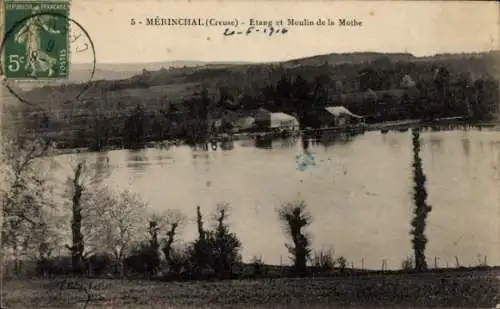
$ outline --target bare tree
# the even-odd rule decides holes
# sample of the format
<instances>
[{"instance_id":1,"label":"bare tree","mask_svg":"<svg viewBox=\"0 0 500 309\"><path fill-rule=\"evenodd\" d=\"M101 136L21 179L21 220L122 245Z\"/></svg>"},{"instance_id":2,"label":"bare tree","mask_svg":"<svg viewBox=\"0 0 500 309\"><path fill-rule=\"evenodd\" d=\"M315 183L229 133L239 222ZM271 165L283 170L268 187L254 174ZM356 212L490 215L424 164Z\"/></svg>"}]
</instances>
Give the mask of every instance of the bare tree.
<instances>
[{"instance_id":1,"label":"bare tree","mask_svg":"<svg viewBox=\"0 0 500 309\"><path fill-rule=\"evenodd\" d=\"M1 185L3 204L3 211L5 228L4 233L24 223L35 225L37 217L35 211L39 210L32 207L34 202L43 202L40 198L46 190L44 190L48 180L45 176L42 158L49 154L50 150L50 144L42 140L26 141L21 142L17 140L7 139L2 142L1 165L2 181Z\"/></svg>"},{"instance_id":2,"label":"bare tree","mask_svg":"<svg viewBox=\"0 0 500 309\"><path fill-rule=\"evenodd\" d=\"M144 225L145 220L144 215L147 205L138 195L127 190L118 194L108 191L109 197L107 203L101 203L102 210L101 221L96 230L101 231L101 243L108 251L112 253L115 259L119 262L120 268L120 275L124 276L124 260L128 251L133 243L138 240L139 232Z\"/></svg>"},{"instance_id":3,"label":"bare tree","mask_svg":"<svg viewBox=\"0 0 500 309\"><path fill-rule=\"evenodd\" d=\"M65 241L64 231L66 231L68 226L66 213L63 212L59 209L49 209L51 210L46 210L41 213L35 228L32 232L29 244L26 248L33 258L40 261L46 260L52 257L54 252L58 249L62 249L61 243Z\"/></svg>"},{"instance_id":4,"label":"bare tree","mask_svg":"<svg viewBox=\"0 0 500 309\"><path fill-rule=\"evenodd\" d=\"M159 254L160 248L160 243L161 231L163 223L164 218L159 214L158 213L154 213L148 218L147 227L147 233L149 236L149 246L153 252Z\"/></svg>"},{"instance_id":5,"label":"bare tree","mask_svg":"<svg viewBox=\"0 0 500 309\"><path fill-rule=\"evenodd\" d=\"M169 210L163 214L166 233L166 236L162 250L168 262L170 262L172 247L175 241L175 238L179 231L181 225L186 219L184 215L180 211L176 210Z\"/></svg>"},{"instance_id":6,"label":"bare tree","mask_svg":"<svg viewBox=\"0 0 500 309\"><path fill-rule=\"evenodd\" d=\"M159 271L161 266L167 261L166 257L169 253L170 249L166 249L166 246L171 248L182 219L182 215L178 212L169 210L161 213L156 212L150 213L142 226L140 235L147 234L147 240L139 243L131 250L131 254L124 261L127 267L136 268L136 271L145 271L145 276L150 276L154 275Z\"/></svg>"},{"instance_id":7,"label":"bare tree","mask_svg":"<svg viewBox=\"0 0 500 309\"><path fill-rule=\"evenodd\" d=\"M170 264L170 259L174 243L182 225L185 222L186 218L179 210L174 209L170 209L163 212L152 212L148 218L149 225L148 230L151 246L154 248L158 247L162 252L167 262Z\"/></svg>"},{"instance_id":8,"label":"bare tree","mask_svg":"<svg viewBox=\"0 0 500 309\"><path fill-rule=\"evenodd\" d=\"M2 178L0 182L0 191L2 202L2 221L1 225L2 231L1 237L2 243L2 249L10 248L14 256L21 254L29 254L29 251L38 247L36 251L43 252L41 256L46 256L48 251L52 251L57 243L53 237L59 233L55 230L60 226L51 221L56 217L48 214L53 213L56 207L54 201L54 183L51 178L51 169L55 163L49 156L53 148L51 143L40 139L30 140L22 140L3 136L0 159L0 171Z\"/></svg>"}]
</instances>

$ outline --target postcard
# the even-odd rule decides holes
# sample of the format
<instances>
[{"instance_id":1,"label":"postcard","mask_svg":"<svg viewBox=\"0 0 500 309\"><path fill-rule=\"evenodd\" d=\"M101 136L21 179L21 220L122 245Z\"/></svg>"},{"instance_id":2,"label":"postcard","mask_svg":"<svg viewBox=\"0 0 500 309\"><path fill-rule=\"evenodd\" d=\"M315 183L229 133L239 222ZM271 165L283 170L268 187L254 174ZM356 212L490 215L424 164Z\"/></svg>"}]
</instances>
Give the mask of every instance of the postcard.
<instances>
[{"instance_id":1,"label":"postcard","mask_svg":"<svg viewBox=\"0 0 500 309\"><path fill-rule=\"evenodd\" d=\"M1 0L0 4L1 58L1 256L1 308L337 308L500 308L500 26L499 3L492 1L355 1L89 0Z\"/></svg>"}]
</instances>

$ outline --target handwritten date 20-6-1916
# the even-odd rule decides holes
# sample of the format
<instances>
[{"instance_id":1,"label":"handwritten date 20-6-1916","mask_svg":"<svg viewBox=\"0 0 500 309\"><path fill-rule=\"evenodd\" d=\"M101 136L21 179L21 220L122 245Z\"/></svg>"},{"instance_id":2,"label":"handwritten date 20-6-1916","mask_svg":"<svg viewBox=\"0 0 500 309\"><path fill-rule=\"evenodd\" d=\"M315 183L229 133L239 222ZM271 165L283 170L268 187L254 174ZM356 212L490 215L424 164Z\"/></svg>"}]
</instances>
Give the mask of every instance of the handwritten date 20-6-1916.
<instances>
[{"instance_id":1,"label":"handwritten date 20-6-1916","mask_svg":"<svg viewBox=\"0 0 500 309\"><path fill-rule=\"evenodd\" d=\"M223 34L225 36L243 35L247 36L251 34L260 33L265 34L269 36L274 36L286 34L289 31L285 28L276 28L271 26L265 27L260 27L250 26L244 31L239 30L236 28L226 28Z\"/></svg>"}]
</instances>

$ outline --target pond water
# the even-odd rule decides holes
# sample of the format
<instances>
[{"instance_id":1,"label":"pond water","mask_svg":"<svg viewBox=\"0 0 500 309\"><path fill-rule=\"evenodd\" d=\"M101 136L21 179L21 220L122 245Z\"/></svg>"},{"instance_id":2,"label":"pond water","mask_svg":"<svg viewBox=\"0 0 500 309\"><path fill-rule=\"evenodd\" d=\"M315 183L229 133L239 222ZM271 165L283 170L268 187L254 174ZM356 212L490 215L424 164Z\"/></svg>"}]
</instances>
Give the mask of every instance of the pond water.
<instances>
[{"instance_id":1,"label":"pond water","mask_svg":"<svg viewBox=\"0 0 500 309\"><path fill-rule=\"evenodd\" d=\"M276 140L271 143L257 143L251 140L236 141L213 150L194 150L188 146L172 147L168 149L118 150L105 153L90 153L84 154L101 169L110 169L108 183L120 189L129 189L142 195L153 210L179 209L193 221L182 229L182 239L188 241L196 236L195 209L198 204L207 216L216 209L216 203L227 202L231 207L230 225L243 242L243 258L248 261L253 256L261 256L266 263L289 263L288 254L284 245L287 240L277 217L276 209L284 202L302 199L306 202L314 220L308 231L312 237L314 249L334 249L337 255L342 255L356 267L380 269L383 259L389 269L400 268L402 259L412 254L409 231L412 214L412 148L410 132L368 132L349 138L322 138L319 143L311 142L308 149L315 163L298 168L297 157L303 153L303 142L299 139ZM429 203L434 207L428 219L427 235L429 239L427 252L429 266L454 266L457 257L461 265L478 265L478 256L487 256L488 264L500 265L500 215L500 134L496 132L470 130L429 132L422 133L422 159L428 182Z\"/></svg>"}]
</instances>

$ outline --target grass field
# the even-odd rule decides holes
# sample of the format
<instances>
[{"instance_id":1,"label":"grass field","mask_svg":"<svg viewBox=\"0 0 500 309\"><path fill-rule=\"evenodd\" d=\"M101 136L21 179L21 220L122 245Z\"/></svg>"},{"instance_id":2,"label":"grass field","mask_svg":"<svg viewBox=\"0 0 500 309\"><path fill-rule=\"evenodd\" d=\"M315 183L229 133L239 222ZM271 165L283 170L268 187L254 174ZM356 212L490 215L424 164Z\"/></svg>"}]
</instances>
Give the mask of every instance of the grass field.
<instances>
[{"instance_id":1,"label":"grass field","mask_svg":"<svg viewBox=\"0 0 500 309\"><path fill-rule=\"evenodd\" d=\"M214 282L167 282L135 280L69 279L62 285L63 279L53 280L14 280L6 281L2 292L4 301L8 308L109 308L138 309L170 308L174 309L201 308L371 308L422 308L426 307L441 308L494 308L500 301L500 272L460 272L416 275L410 274L377 274L371 275L322 278L294 278L220 281Z\"/></svg>"}]
</instances>

